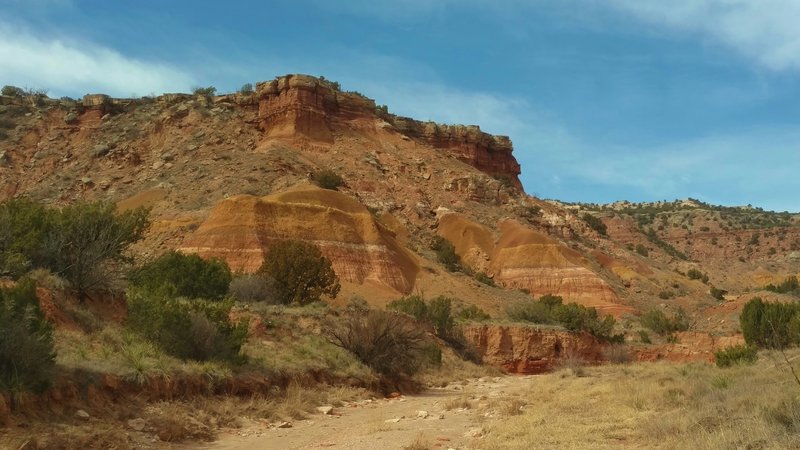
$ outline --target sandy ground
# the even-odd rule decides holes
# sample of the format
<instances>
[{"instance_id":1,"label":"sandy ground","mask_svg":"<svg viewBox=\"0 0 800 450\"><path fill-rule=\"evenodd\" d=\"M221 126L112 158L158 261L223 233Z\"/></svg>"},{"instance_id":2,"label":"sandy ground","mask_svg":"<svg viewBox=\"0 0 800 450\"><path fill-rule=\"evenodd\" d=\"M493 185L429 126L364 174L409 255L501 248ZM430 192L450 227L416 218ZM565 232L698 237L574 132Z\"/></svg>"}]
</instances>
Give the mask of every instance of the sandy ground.
<instances>
[{"instance_id":1,"label":"sandy ground","mask_svg":"<svg viewBox=\"0 0 800 450\"><path fill-rule=\"evenodd\" d=\"M218 441L199 448L213 450L244 449L400 449L416 443L430 448L457 449L475 446L482 437L484 427L508 414L507 408L512 399L520 397L527 387L536 380L533 376L506 376L453 383L443 388L433 388L421 394L357 402L334 409L330 415L315 414L304 420L292 422L290 428L279 428L276 423L256 423L244 428L220 433Z\"/></svg>"}]
</instances>

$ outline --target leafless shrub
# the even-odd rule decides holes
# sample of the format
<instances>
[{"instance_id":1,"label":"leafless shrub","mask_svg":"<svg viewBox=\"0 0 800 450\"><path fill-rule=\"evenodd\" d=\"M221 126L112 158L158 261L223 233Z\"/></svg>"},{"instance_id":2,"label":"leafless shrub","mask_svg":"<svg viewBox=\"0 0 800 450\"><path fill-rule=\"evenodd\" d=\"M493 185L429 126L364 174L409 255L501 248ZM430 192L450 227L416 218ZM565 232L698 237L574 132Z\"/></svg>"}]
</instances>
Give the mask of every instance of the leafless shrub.
<instances>
[{"instance_id":1,"label":"leafless shrub","mask_svg":"<svg viewBox=\"0 0 800 450\"><path fill-rule=\"evenodd\" d=\"M424 331L408 317L399 313L377 310L370 310L362 313L349 312L329 325L326 330L326 334L331 343L349 351L365 364L386 377L409 376L418 371L425 359L424 351L427 340Z\"/></svg>"}]
</instances>

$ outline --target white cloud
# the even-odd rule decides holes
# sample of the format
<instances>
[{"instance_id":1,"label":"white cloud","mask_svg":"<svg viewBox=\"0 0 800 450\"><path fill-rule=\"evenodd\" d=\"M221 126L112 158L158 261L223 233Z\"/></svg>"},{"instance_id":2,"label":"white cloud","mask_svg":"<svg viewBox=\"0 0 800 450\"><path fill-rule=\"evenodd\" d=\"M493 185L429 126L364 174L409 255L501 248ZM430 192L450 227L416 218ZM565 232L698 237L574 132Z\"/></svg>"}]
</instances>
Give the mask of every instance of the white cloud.
<instances>
[{"instance_id":1,"label":"white cloud","mask_svg":"<svg viewBox=\"0 0 800 450\"><path fill-rule=\"evenodd\" d=\"M187 91L192 84L192 77L177 68L161 63L150 62L126 56L114 50L93 43L73 41L61 38L36 36L28 30L18 26L0 23L0 83L48 89L51 96L71 95L78 96L88 93L104 93L114 96L142 95L175 91Z\"/></svg>"},{"instance_id":2,"label":"white cloud","mask_svg":"<svg viewBox=\"0 0 800 450\"><path fill-rule=\"evenodd\" d=\"M628 13L640 20L670 28L699 34L731 48L773 70L800 70L800 27L797 22L800 15L800 1L793 0L601 0L600 4L609 6Z\"/></svg>"}]
</instances>

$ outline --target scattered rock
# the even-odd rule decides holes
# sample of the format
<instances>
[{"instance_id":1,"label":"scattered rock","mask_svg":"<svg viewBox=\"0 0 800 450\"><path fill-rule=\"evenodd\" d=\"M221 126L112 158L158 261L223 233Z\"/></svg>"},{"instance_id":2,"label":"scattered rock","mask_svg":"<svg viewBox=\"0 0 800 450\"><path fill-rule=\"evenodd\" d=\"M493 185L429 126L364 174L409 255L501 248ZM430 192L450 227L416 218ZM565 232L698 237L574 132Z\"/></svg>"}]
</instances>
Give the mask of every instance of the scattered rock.
<instances>
[{"instance_id":1,"label":"scattered rock","mask_svg":"<svg viewBox=\"0 0 800 450\"><path fill-rule=\"evenodd\" d=\"M75 414L76 417L83 420L89 420L91 416L85 411L83 410L77 410Z\"/></svg>"},{"instance_id":2,"label":"scattered rock","mask_svg":"<svg viewBox=\"0 0 800 450\"><path fill-rule=\"evenodd\" d=\"M317 411L324 415L330 415L332 412L334 408L331 406L321 406L316 408Z\"/></svg>"},{"instance_id":3,"label":"scattered rock","mask_svg":"<svg viewBox=\"0 0 800 450\"><path fill-rule=\"evenodd\" d=\"M425 419L429 417L429 415L428 411L421 410L417 412L417 418Z\"/></svg>"},{"instance_id":4,"label":"scattered rock","mask_svg":"<svg viewBox=\"0 0 800 450\"><path fill-rule=\"evenodd\" d=\"M481 438L483 434L483 430L480 428L472 428L464 434L464 437L473 438Z\"/></svg>"},{"instance_id":5,"label":"scattered rock","mask_svg":"<svg viewBox=\"0 0 800 450\"><path fill-rule=\"evenodd\" d=\"M142 431L145 427L146 423L144 419L140 418L134 418L136 419L131 419L127 421L127 426L132 429L136 431Z\"/></svg>"},{"instance_id":6,"label":"scattered rock","mask_svg":"<svg viewBox=\"0 0 800 450\"><path fill-rule=\"evenodd\" d=\"M64 122L68 124L73 124L77 122L78 120L78 115L73 112L69 112L71 113L67 113L64 117Z\"/></svg>"},{"instance_id":7,"label":"scattered rock","mask_svg":"<svg viewBox=\"0 0 800 450\"><path fill-rule=\"evenodd\" d=\"M401 397L403 395L398 392L392 392L386 397L392 399Z\"/></svg>"},{"instance_id":8,"label":"scattered rock","mask_svg":"<svg viewBox=\"0 0 800 450\"><path fill-rule=\"evenodd\" d=\"M292 423L290 422L285 421L278 423L276 426L276 428L290 428L292 427Z\"/></svg>"},{"instance_id":9,"label":"scattered rock","mask_svg":"<svg viewBox=\"0 0 800 450\"><path fill-rule=\"evenodd\" d=\"M387 423L399 423L401 419L399 418L391 418L393 419L388 419L383 422Z\"/></svg>"},{"instance_id":10,"label":"scattered rock","mask_svg":"<svg viewBox=\"0 0 800 450\"><path fill-rule=\"evenodd\" d=\"M170 152L166 152L161 155L161 159L164 161L171 161L174 159L174 155Z\"/></svg>"},{"instance_id":11,"label":"scattered rock","mask_svg":"<svg viewBox=\"0 0 800 450\"><path fill-rule=\"evenodd\" d=\"M95 146L94 146L90 153L92 157L101 157L107 155L110 150L110 146L106 144L99 144Z\"/></svg>"},{"instance_id":12,"label":"scattered rock","mask_svg":"<svg viewBox=\"0 0 800 450\"><path fill-rule=\"evenodd\" d=\"M8 165L9 161L9 158L6 152L7 151L0 151L0 167L4 167Z\"/></svg>"},{"instance_id":13,"label":"scattered rock","mask_svg":"<svg viewBox=\"0 0 800 450\"><path fill-rule=\"evenodd\" d=\"M93 184L93 180L89 177L84 177L80 179L81 183L85 185L89 185Z\"/></svg>"}]
</instances>

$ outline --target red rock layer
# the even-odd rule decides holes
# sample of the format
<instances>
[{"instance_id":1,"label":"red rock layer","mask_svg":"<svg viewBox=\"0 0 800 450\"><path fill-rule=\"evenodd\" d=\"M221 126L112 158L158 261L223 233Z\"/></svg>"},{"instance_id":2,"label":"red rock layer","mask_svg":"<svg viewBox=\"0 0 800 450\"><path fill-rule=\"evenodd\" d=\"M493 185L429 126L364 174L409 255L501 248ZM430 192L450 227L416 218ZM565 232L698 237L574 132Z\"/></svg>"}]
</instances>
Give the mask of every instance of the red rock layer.
<instances>
[{"instance_id":1,"label":"red rock layer","mask_svg":"<svg viewBox=\"0 0 800 450\"><path fill-rule=\"evenodd\" d=\"M376 221L365 207L356 201L338 192L309 187L300 190L259 198L246 195L232 197L217 204L206 221L193 233L186 238L179 250L199 254L204 257L219 257L225 259L233 270L252 272L260 267L273 243L280 240L293 239L308 241L319 246L323 254L331 260L334 269L341 280L357 283L372 281L386 285L401 293L409 293L413 287L418 268L415 258L396 241L392 233Z\"/></svg>"},{"instance_id":2,"label":"red rock layer","mask_svg":"<svg viewBox=\"0 0 800 450\"><path fill-rule=\"evenodd\" d=\"M510 373L527 374L543 373L555 369L565 358L577 358L587 363L596 363L603 360L603 345L594 337L585 333L570 333L563 330L539 328L521 325L484 325L468 327L464 330L465 337L475 348L485 363L501 367Z\"/></svg>"}]
</instances>

